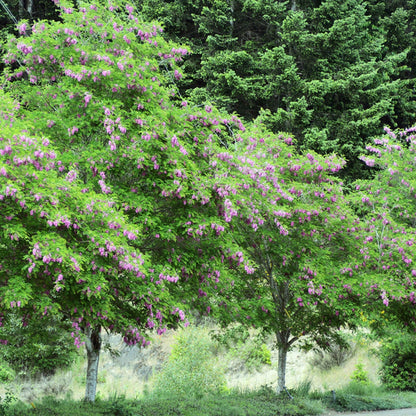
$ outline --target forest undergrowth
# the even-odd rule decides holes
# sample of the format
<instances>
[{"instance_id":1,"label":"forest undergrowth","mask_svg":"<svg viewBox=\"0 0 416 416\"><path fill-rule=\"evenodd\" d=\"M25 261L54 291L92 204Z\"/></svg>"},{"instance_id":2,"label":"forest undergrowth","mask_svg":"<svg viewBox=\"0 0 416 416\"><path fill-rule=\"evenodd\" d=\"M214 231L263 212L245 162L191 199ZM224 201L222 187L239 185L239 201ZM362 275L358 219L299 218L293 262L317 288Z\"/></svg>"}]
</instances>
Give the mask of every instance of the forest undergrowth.
<instances>
[{"instance_id":1,"label":"forest undergrowth","mask_svg":"<svg viewBox=\"0 0 416 416\"><path fill-rule=\"evenodd\" d=\"M74 415L74 407L83 415L212 415L304 415L321 414L329 408L340 411L351 410L373 410L416 406L416 395L412 393L388 393L380 384L378 374L380 362L372 352L372 346L364 342L362 338L350 337L348 348L333 347L330 351L308 351L293 350L289 355L287 371L287 391L278 396L275 392L276 382L277 351L273 348L273 338L261 340L255 332L248 334L235 334L226 338L212 335L217 332L215 327L202 326L168 333L163 336L155 337L151 345L143 349L125 346L119 338L113 335L105 338L98 379L97 400L93 406L82 403L85 384L86 359L81 348L78 358L71 368L57 371L55 375L47 377L28 378L18 377L12 382L2 386L0 409L5 415L44 414Z\"/></svg>"}]
</instances>

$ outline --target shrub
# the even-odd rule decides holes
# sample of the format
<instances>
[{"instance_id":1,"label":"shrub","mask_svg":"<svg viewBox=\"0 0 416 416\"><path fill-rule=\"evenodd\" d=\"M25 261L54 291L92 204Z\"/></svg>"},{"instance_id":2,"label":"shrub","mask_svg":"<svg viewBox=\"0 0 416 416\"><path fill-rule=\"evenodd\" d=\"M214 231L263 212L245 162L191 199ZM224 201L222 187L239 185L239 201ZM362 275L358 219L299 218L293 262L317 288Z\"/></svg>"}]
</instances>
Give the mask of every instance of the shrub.
<instances>
[{"instance_id":1,"label":"shrub","mask_svg":"<svg viewBox=\"0 0 416 416\"><path fill-rule=\"evenodd\" d=\"M0 397L0 416L7 415L8 410L9 408L16 400L15 396L9 391L6 391L4 397Z\"/></svg>"},{"instance_id":2,"label":"shrub","mask_svg":"<svg viewBox=\"0 0 416 416\"><path fill-rule=\"evenodd\" d=\"M250 371L254 370L258 370L264 365L271 365L271 352L265 343L260 344L256 338L250 338L243 343L239 342L236 346L230 349L229 354L232 358L237 359L246 369Z\"/></svg>"},{"instance_id":3,"label":"shrub","mask_svg":"<svg viewBox=\"0 0 416 416\"><path fill-rule=\"evenodd\" d=\"M379 350L379 355L381 359L382 363L380 371L381 379L385 386L391 389L416 391L416 345L414 335L406 333L392 336L384 340Z\"/></svg>"},{"instance_id":4,"label":"shrub","mask_svg":"<svg viewBox=\"0 0 416 416\"><path fill-rule=\"evenodd\" d=\"M255 346L249 350L248 355L248 361L250 362L254 362L254 366L257 363L262 364L271 365L271 352L267 346L267 345L263 343L259 346L261 347Z\"/></svg>"},{"instance_id":5,"label":"shrub","mask_svg":"<svg viewBox=\"0 0 416 416\"><path fill-rule=\"evenodd\" d=\"M0 359L4 361L17 373L21 375L26 375L53 374L57 368L67 367L73 362L77 354L73 340L70 334L70 328L57 317L44 316L40 319L31 319L27 324L23 322L21 318L16 315L11 315L8 319L4 326L0 328L0 339L7 340L7 342L0 350ZM0 379L2 378L0 369Z\"/></svg>"},{"instance_id":6,"label":"shrub","mask_svg":"<svg viewBox=\"0 0 416 416\"><path fill-rule=\"evenodd\" d=\"M364 367L362 363L358 363L356 366L351 378L353 381L359 384L363 384L368 385L369 383L368 372L364 370Z\"/></svg>"},{"instance_id":7,"label":"shrub","mask_svg":"<svg viewBox=\"0 0 416 416\"><path fill-rule=\"evenodd\" d=\"M130 401L125 398L125 396L113 396L109 401L104 414L114 416L133 416L134 414L133 407Z\"/></svg>"},{"instance_id":8,"label":"shrub","mask_svg":"<svg viewBox=\"0 0 416 416\"><path fill-rule=\"evenodd\" d=\"M185 397L181 399L173 396L169 397L149 397L139 402L139 414L143 416L253 416L257 416L296 415L296 416L321 414L324 410L320 402L313 401L303 398L292 400L283 399L274 391L266 386L256 391L247 391L233 390L225 394L208 394L196 401L191 397Z\"/></svg>"},{"instance_id":9,"label":"shrub","mask_svg":"<svg viewBox=\"0 0 416 416\"><path fill-rule=\"evenodd\" d=\"M16 375L14 370L6 363L2 363L0 366L0 383L6 383L10 382L14 380Z\"/></svg>"},{"instance_id":10,"label":"shrub","mask_svg":"<svg viewBox=\"0 0 416 416\"><path fill-rule=\"evenodd\" d=\"M159 396L168 395L201 397L206 394L220 392L226 389L226 382L224 372L217 364L214 356L212 352L213 348L213 342L207 333L194 329L187 329L181 331L177 337L168 361L160 373L154 378L153 393Z\"/></svg>"}]
</instances>

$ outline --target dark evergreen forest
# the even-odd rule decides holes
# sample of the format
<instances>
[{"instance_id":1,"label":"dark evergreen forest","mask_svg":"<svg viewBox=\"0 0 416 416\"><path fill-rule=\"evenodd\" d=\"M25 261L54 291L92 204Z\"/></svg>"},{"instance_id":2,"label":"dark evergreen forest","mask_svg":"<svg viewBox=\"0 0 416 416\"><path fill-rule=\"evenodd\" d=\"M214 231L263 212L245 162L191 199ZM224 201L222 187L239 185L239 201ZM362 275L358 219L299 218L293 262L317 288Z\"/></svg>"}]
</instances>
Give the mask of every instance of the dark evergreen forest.
<instances>
[{"instance_id":1,"label":"dark evergreen forest","mask_svg":"<svg viewBox=\"0 0 416 416\"><path fill-rule=\"evenodd\" d=\"M321 153L336 152L348 160L348 168L342 173L350 179L366 176L365 168L357 158L371 138L380 134L384 126L400 128L414 124L415 109L415 1L360 1L356 0L296 1L250 0L188 1L178 0L170 1L144 0L139 6L145 19L157 19L163 23L168 37L189 46L193 52L184 63L186 75L180 86L182 96L197 102L211 102L248 120L261 120L275 132L284 131L294 134L300 150L313 149Z\"/></svg>"}]
</instances>

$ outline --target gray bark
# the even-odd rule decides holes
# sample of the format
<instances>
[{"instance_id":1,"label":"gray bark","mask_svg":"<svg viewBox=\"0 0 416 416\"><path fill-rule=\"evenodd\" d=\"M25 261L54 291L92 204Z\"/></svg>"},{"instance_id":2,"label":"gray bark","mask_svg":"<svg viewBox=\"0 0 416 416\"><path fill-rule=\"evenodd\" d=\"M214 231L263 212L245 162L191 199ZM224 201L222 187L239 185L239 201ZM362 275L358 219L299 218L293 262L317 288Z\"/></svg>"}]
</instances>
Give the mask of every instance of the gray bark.
<instances>
[{"instance_id":1,"label":"gray bark","mask_svg":"<svg viewBox=\"0 0 416 416\"><path fill-rule=\"evenodd\" d=\"M277 393L281 393L284 390L286 377L286 371L287 355L288 349L280 346L279 348L278 355L278 376Z\"/></svg>"},{"instance_id":2,"label":"gray bark","mask_svg":"<svg viewBox=\"0 0 416 416\"><path fill-rule=\"evenodd\" d=\"M19 20L29 17L32 18L33 10L33 0L19 0Z\"/></svg>"},{"instance_id":3,"label":"gray bark","mask_svg":"<svg viewBox=\"0 0 416 416\"><path fill-rule=\"evenodd\" d=\"M27 5L26 9L30 17L32 18L33 12L33 0L27 0Z\"/></svg>"},{"instance_id":4,"label":"gray bark","mask_svg":"<svg viewBox=\"0 0 416 416\"><path fill-rule=\"evenodd\" d=\"M89 402L94 402L95 400L97 384L98 369L99 359L101 347L101 338L100 334L101 328L100 326L91 328L91 326L85 330L86 339L87 363L86 385L85 400Z\"/></svg>"},{"instance_id":5,"label":"gray bark","mask_svg":"<svg viewBox=\"0 0 416 416\"><path fill-rule=\"evenodd\" d=\"M19 0L19 10L18 8L19 16L19 20L23 19L24 17L25 19L25 7L24 0Z\"/></svg>"}]
</instances>

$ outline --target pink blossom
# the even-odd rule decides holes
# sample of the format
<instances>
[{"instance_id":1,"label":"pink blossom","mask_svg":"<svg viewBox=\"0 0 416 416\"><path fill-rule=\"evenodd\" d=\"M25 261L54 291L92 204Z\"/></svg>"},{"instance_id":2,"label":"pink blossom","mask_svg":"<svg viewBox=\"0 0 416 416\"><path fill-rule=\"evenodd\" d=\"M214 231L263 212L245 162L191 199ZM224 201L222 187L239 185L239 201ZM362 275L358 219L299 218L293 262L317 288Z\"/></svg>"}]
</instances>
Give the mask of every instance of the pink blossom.
<instances>
[{"instance_id":1,"label":"pink blossom","mask_svg":"<svg viewBox=\"0 0 416 416\"><path fill-rule=\"evenodd\" d=\"M19 33L23 35L24 33L25 35L27 27L26 23L21 24L18 28L19 32Z\"/></svg>"},{"instance_id":2,"label":"pink blossom","mask_svg":"<svg viewBox=\"0 0 416 416\"><path fill-rule=\"evenodd\" d=\"M28 46L22 43L19 43L17 46L17 47L22 53L26 55L30 53L32 53L33 49L32 46Z\"/></svg>"},{"instance_id":3,"label":"pink blossom","mask_svg":"<svg viewBox=\"0 0 416 416\"><path fill-rule=\"evenodd\" d=\"M70 171L69 171L66 177L66 180L69 182L74 182L72 181L76 180L77 176L77 172L73 170L72 170Z\"/></svg>"},{"instance_id":4,"label":"pink blossom","mask_svg":"<svg viewBox=\"0 0 416 416\"><path fill-rule=\"evenodd\" d=\"M178 144L178 140L176 136L174 135L171 140L171 143L172 147L178 146L179 142Z\"/></svg>"},{"instance_id":5,"label":"pink blossom","mask_svg":"<svg viewBox=\"0 0 416 416\"><path fill-rule=\"evenodd\" d=\"M90 101L92 97L92 95L87 93L84 98L85 105L83 106L86 107L87 107L87 106Z\"/></svg>"}]
</instances>

